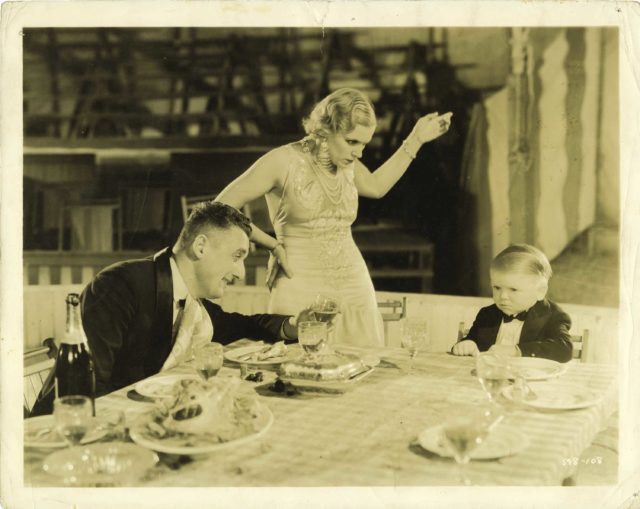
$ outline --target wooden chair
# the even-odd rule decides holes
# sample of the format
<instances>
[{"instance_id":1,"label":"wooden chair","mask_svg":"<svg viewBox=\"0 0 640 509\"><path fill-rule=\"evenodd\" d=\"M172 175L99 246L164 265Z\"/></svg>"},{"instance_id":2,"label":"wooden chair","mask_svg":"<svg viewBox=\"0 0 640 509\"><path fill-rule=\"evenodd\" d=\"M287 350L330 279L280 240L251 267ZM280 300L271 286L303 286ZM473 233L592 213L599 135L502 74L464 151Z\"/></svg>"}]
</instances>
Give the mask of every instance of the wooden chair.
<instances>
[{"instance_id":1,"label":"wooden chair","mask_svg":"<svg viewBox=\"0 0 640 509\"><path fill-rule=\"evenodd\" d=\"M384 324L385 340L385 345L389 346L389 322L397 322L406 317L406 297L402 297L402 300L392 299L378 302L378 308L380 309Z\"/></svg>"},{"instance_id":2,"label":"wooden chair","mask_svg":"<svg viewBox=\"0 0 640 509\"><path fill-rule=\"evenodd\" d=\"M464 337L466 337L469 332L470 328L467 327L465 322L461 321L458 326L458 330L457 341L461 341Z\"/></svg>"},{"instance_id":3,"label":"wooden chair","mask_svg":"<svg viewBox=\"0 0 640 509\"><path fill-rule=\"evenodd\" d=\"M23 397L24 417L28 416L49 373L55 364L55 360L57 353L57 348L53 338L47 338L42 343L43 346L25 352L23 357L24 361L24 384Z\"/></svg>"},{"instance_id":4,"label":"wooden chair","mask_svg":"<svg viewBox=\"0 0 640 509\"><path fill-rule=\"evenodd\" d=\"M571 340L573 348L573 352L572 356L574 360L578 360L585 363L588 358L589 336L589 329L584 329L581 334L575 334L571 335Z\"/></svg>"}]
</instances>

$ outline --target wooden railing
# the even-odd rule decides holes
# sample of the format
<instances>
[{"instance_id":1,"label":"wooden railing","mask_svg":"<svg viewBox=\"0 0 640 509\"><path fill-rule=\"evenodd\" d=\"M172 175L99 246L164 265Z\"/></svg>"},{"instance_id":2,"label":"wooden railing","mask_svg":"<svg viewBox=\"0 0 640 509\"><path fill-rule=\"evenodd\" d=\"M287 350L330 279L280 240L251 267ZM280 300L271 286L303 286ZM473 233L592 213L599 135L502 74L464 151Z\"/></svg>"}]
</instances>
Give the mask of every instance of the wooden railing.
<instances>
[{"instance_id":1,"label":"wooden railing","mask_svg":"<svg viewBox=\"0 0 640 509\"><path fill-rule=\"evenodd\" d=\"M38 285L56 285L87 284L99 271L108 266L121 261L143 258L153 255L152 252L129 251L99 252L48 251L23 251L23 282L25 286ZM246 278L238 284L263 284L266 274L266 268L268 255L263 251L251 252L245 261Z\"/></svg>"},{"instance_id":2,"label":"wooden railing","mask_svg":"<svg viewBox=\"0 0 640 509\"><path fill-rule=\"evenodd\" d=\"M483 297L466 297L442 295L384 292L377 292L378 301L407 297L407 316L421 316L427 319L428 325L429 351L440 352L449 350L457 338L458 326L461 321L471 324L479 308L491 303L491 299ZM50 285L46 286L26 286L24 290L24 349L37 347L47 337L61 337L65 324L65 297L67 293L81 291L84 285ZM590 330L590 349L585 362L616 363L618 353L618 309L570 304L562 304L563 309L573 318L572 332L581 333L585 328ZM219 302L225 310L249 314L266 312L269 298L268 290L263 286L233 286L228 288ZM399 322L387 322L387 343L392 346L399 346Z\"/></svg>"}]
</instances>

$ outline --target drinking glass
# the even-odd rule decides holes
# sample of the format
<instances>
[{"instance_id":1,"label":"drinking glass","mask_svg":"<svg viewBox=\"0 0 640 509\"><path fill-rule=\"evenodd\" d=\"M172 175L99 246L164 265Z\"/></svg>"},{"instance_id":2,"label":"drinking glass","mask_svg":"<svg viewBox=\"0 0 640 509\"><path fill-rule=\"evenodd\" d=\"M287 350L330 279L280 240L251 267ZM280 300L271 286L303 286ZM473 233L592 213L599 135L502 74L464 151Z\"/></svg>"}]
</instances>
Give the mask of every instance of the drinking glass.
<instances>
[{"instance_id":1,"label":"drinking glass","mask_svg":"<svg viewBox=\"0 0 640 509\"><path fill-rule=\"evenodd\" d=\"M470 479L466 476L466 466L469 462L471 453L481 444L490 432L502 419L504 415L500 410L488 405L474 406L461 405L452 409L445 419L442 429L443 437L450 449L458 466L460 481L463 485L471 485Z\"/></svg>"},{"instance_id":2,"label":"drinking glass","mask_svg":"<svg viewBox=\"0 0 640 509\"><path fill-rule=\"evenodd\" d=\"M194 363L196 371L205 382L216 375L223 365L224 356L223 355L223 346L218 343L209 343L194 351Z\"/></svg>"},{"instance_id":3,"label":"drinking glass","mask_svg":"<svg viewBox=\"0 0 640 509\"><path fill-rule=\"evenodd\" d=\"M84 437L88 430L92 417L92 404L91 399L85 396L77 395L71 395L58 398L54 400L54 416L58 433L65 439L70 446L78 445Z\"/></svg>"},{"instance_id":4,"label":"drinking glass","mask_svg":"<svg viewBox=\"0 0 640 509\"><path fill-rule=\"evenodd\" d=\"M314 321L306 321L298 324L298 339L299 343L305 351L307 360L314 360L316 356L324 347L327 341L328 328L326 322Z\"/></svg>"},{"instance_id":5,"label":"drinking glass","mask_svg":"<svg viewBox=\"0 0 640 509\"><path fill-rule=\"evenodd\" d=\"M401 325L401 346L409 352L410 359L409 366L409 372L412 372L414 360L420 350L425 344L427 337L427 323L425 319L419 318L405 318Z\"/></svg>"},{"instance_id":6,"label":"drinking glass","mask_svg":"<svg viewBox=\"0 0 640 509\"><path fill-rule=\"evenodd\" d=\"M499 395L505 386L508 385L509 381L513 376L508 358L500 355L489 352L479 353L476 359L476 375L491 402L497 404Z\"/></svg>"},{"instance_id":7,"label":"drinking glass","mask_svg":"<svg viewBox=\"0 0 640 509\"><path fill-rule=\"evenodd\" d=\"M314 314L317 321L323 322L327 322L328 336L327 343L333 343L333 331L335 327L335 320L337 315L340 311L340 306L337 298L326 294L318 294L315 298L311 306L311 309Z\"/></svg>"}]
</instances>

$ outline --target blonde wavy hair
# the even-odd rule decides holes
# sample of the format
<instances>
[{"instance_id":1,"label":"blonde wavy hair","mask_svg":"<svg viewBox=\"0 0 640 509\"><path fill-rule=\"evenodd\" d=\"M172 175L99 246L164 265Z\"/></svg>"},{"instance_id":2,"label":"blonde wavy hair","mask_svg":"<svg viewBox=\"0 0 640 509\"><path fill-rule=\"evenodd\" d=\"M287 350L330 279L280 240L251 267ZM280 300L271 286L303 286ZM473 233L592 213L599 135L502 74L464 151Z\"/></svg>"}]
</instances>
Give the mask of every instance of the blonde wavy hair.
<instances>
[{"instance_id":1,"label":"blonde wavy hair","mask_svg":"<svg viewBox=\"0 0 640 509\"><path fill-rule=\"evenodd\" d=\"M376 118L373 105L368 97L363 93L355 89L347 88L340 88L327 96L315 105L309 116L303 120L302 125L307 135L306 139L315 143L325 138L331 133L347 133L351 131L359 124L368 127L376 125Z\"/></svg>"}]
</instances>

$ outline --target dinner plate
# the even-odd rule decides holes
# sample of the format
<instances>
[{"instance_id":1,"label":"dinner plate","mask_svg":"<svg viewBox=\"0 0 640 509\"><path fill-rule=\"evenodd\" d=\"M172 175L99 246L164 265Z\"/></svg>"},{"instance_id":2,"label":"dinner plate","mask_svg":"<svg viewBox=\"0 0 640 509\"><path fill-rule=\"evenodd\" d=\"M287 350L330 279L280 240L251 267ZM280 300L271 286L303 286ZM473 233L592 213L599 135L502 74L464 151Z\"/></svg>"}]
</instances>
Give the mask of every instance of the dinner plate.
<instances>
[{"instance_id":1,"label":"dinner plate","mask_svg":"<svg viewBox=\"0 0 640 509\"><path fill-rule=\"evenodd\" d=\"M504 426L497 426L477 448L470 453L470 458L477 460L487 460L496 459L516 454L529 446L529 439L521 431L508 428ZM453 455L443 435L442 426L438 425L425 429L418 437L418 442L422 448L443 457L451 458Z\"/></svg>"},{"instance_id":2,"label":"dinner plate","mask_svg":"<svg viewBox=\"0 0 640 509\"><path fill-rule=\"evenodd\" d=\"M53 415L45 415L31 418L24 419L24 446L38 448L56 448L67 447L69 444L59 434L56 429L56 423ZM107 434L107 429L101 427L102 420L93 416L90 421L89 430L81 441L81 444L87 444L98 440Z\"/></svg>"},{"instance_id":3,"label":"dinner plate","mask_svg":"<svg viewBox=\"0 0 640 509\"><path fill-rule=\"evenodd\" d=\"M507 386L503 391L503 395L509 400L535 408L551 410L570 410L586 408L598 403L603 397L588 388L577 384L535 383L528 384L532 392L525 398L518 397L514 395L514 386Z\"/></svg>"},{"instance_id":4,"label":"dinner plate","mask_svg":"<svg viewBox=\"0 0 640 509\"><path fill-rule=\"evenodd\" d=\"M214 441L204 435L182 433L167 439L154 437L149 433L147 425L153 421L153 412L147 412L143 414L135 421L130 429L130 438L140 446L159 452L182 455L196 455L207 454L249 443L263 436L270 428L274 419L270 410L266 405L259 403L257 413L254 418L252 424L253 431L228 441Z\"/></svg>"},{"instance_id":5,"label":"dinner plate","mask_svg":"<svg viewBox=\"0 0 640 509\"><path fill-rule=\"evenodd\" d=\"M224 353L225 359L229 361L252 366L260 366L264 367L269 366L276 366L285 362L291 361L300 357L302 353L298 346L288 345L286 354L278 357L275 357L259 361L255 360L244 360L243 357L253 352L257 352L270 345L265 344L250 345L229 350Z\"/></svg>"},{"instance_id":6,"label":"dinner plate","mask_svg":"<svg viewBox=\"0 0 640 509\"><path fill-rule=\"evenodd\" d=\"M280 379L284 382L289 383L295 387L302 389L307 389L323 392L346 392L356 388L359 382L369 376L374 370L373 368L369 368L357 374L351 378L344 380L336 380L322 381L288 377L280 375Z\"/></svg>"},{"instance_id":7,"label":"dinner plate","mask_svg":"<svg viewBox=\"0 0 640 509\"><path fill-rule=\"evenodd\" d=\"M182 380L201 380L200 376L193 374L174 374L170 375L156 376L137 382L134 387L137 393L143 396L155 399L159 399L169 397L172 395L171 389L173 385Z\"/></svg>"},{"instance_id":8,"label":"dinner plate","mask_svg":"<svg viewBox=\"0 0 640 509\"><path fill-rule=\"evenodd\" d=\"M131 443L116 442L112 443L102 443L72 447L52 453L45 460L43 464L43 470L49 474L62 480L67 484L86 485L112 485L126 482L132 483L158 462L158 456L152 451Z\"/></svg>"},{"instance_id":9,"label":"dinner plate","mask_svg":"<svg viewBox=\"0 0 640 509\"><path fill-rule=\"evenodd\" d=\"M544 380L557 377L563 374L567 369L568 365L565 363L561 363L548 359L532 357L511 358L509 361L512 368L519 376L529 381Z\"/></svg>"}]
</instances>

